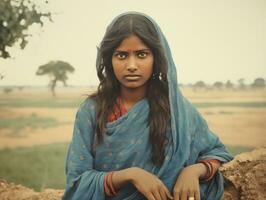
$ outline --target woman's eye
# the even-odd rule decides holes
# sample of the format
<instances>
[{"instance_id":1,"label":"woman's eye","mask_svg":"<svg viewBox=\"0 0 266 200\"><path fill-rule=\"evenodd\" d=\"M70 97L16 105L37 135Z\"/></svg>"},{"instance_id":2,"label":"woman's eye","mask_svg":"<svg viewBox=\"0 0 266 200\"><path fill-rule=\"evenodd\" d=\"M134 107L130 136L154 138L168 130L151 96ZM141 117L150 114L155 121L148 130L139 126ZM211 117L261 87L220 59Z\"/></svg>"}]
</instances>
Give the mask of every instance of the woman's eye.
<instances>
[{"instance_id":1,"label":"woman's eye","mask_svg":"<svg viewBox=\"0 0 266 200\"><path fill-rule=\"evenodd\" d=\"M145 58L146 57L148 53L144 52L141 52L137 55L141 58Z\"/></svg>"},{"instance_id":2,"label":"woman's eye","mask_svg":"<svg viewBox=\"0 0 266 200\"><path fill-rule=\"evenodd\" d=\"M126 58L126 55L122 53L118 53L117 55L116 53L116 57L120 59L122 59Z\"/></svg>"}]
</instances>

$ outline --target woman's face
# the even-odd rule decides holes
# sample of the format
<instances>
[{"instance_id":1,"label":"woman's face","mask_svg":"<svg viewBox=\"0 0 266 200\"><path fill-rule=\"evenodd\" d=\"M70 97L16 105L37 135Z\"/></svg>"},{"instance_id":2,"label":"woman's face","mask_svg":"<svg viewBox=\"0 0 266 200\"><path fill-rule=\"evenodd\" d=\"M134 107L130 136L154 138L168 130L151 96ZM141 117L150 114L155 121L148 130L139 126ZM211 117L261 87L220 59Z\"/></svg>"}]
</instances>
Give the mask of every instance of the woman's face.
<instances>
[{"instance_id":1,"label":"woman's face","mask_svg":"<svg viewBox=\"0 0 266 200\"><path fill-rule=\"evenodd\" d=\"M153 68L154 59L153 54L150 48L145 45L140 38L135 35L131 35L124 39L121 43L114 51L112 57L112 63L114 72L116 77L120 83L123 89L140 89L138 88L146 89L147 85L147 82L150 78L152 74Z\"/></svg>"}]
</instances>

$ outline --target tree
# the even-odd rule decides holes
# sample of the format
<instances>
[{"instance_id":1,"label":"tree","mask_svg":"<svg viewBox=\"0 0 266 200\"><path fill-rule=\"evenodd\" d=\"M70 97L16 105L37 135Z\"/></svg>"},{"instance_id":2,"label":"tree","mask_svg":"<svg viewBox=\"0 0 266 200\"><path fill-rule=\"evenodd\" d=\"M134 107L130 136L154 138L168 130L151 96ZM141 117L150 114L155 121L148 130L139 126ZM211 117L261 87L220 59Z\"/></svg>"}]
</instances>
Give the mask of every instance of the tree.
<instances>
[{"instance_id":1,"label":"tree","mask_svg":"<svg viewBox=\"0 0 266 200\"><path fill-rule=\"evenodd\" d=\"M225 87L228 89L233 89L234 88L234 84L229 80L227 80L226 84L225 82Z\"/></svg>"},{"instance_id":2,"label":"tree","mask_svg":"<svg viewBox=\"0 0 266 200\"><path fill-rule=\"evenodd\" d=\"M254 88L264 88L266 86L265 81L263 78L256 78L252 84L250 85Z\"/></svg>"},{"instance_id":3,"label":"tree","mask_svg":"<svg viewBox=\"0 0 266 200\"><path fill-rule=\"evenodd\" d=\"M245 80L244 78L240 78L238 81L239 85L239 89L244 90L246 89L246 86L245 82L244 84Z\"/></svg>"},{"instance_id":4,"label":"tree","mask_svg":"<svg viewBox=\"0 0 266 200\"><path fill-rule=\"evenodd\" d=\"M206 83L205 85L204 81L196 81L198 82L194 83L193 87L195 90L202 89L206 88Z\"/></svg>"},{"instance_id":5,"label":"tree","mask_svg":"<svg viewBox=\"0 0 266 200\"><path fill-rule=\"evenodd\" d=\"M5 76L4 75L0 73L0 80L4 79Z\"/></svg>"},{"instance_id":6,"label":"tree","mask_svg":"<svg viewBox=\"0 0 266 200\"><path fill-rule=\"evenodd\" d=\"M27 44L27 40L30 35L27 31L30 26L35 23L43 26L44 20L48 18L51 22L52 21L50 12L44 12L40 11L40 9L37 5L33 3L33 0L0 0L0 57L5 58L11 57L8 51L7 47L11 47L18 43L23 50ZM47 0L44 2L47 3Z\"/></svg>"},{"instance_id":7,"label":"tree","mask_svg":"<svg viewBox=\"0 0 266 200\"><path fill-rule=\"evenodd\" d=\"M53 96L55 96L55 89L57 82L61 82L65 85L63 86L67 86L67 84L66 82L68 78L67 75L68 72L72 73L75 71L74 67L69 64L69 63L61 61L50 61L50 62L44 65L39 66L38 71L37 69L36 75L49 75L51 78L50 82L48 86L49 86L52 92Z\"/></svg>"},{"instance_id":8,"label":"tree","mask_svg":"<svg viewBox=\"0 0 266 200\"><path fill-rule=\"evenodd\" d=\"M217 81L213 84L214 87L218 89L222 89L223 86L223 82Z\"/></svg>"},{"instance_id":9,"label":"tree","mask_svg":"<svg viewBox=\"0 0 266 200\"><path fill-rule=\"evenodd\" d=\"M202 81L197 81L194 85L194 87L201 88L205 88L206 86L206 84Z\"/></svg>"},{"instance_id":10,"label":"tree","mask_svg":"<svg viewBox=\"0 0 266 200\"><path fill-rule=\"evenodd\" d=\"M11 93L13 89L10 87L5 87L3 90L5 94L7 94Z\"/></svg>"}]
</instances>

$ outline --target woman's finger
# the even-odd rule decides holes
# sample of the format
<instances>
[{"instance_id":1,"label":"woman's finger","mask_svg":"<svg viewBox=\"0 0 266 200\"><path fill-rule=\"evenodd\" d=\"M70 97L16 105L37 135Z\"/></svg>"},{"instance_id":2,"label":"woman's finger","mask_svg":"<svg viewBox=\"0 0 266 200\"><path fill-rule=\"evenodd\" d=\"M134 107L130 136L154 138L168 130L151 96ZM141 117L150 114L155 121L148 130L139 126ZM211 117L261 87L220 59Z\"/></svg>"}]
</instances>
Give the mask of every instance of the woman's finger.
<instances>
[{"instance_id":1,"label":"woman's finger","mask_svg":"<svg viewBox=\"0 0 266 200\"><path fill-rule=\"evenodd\" d=\"M180 191L176 190L174 190L174 200L180 200Z\"/></svg>"},{"instance_id":2,"label":"woman's finger","mask_svg":"<svg viewBox=\"0 0 266 200\"><path fill-rule=\"evenodd\" d=\"M155 191L152 193L156 200L162 200L160 193L157 189L156 191Z\"/></svg>"},{"instance_id":3,"label":"woman's finger","mask_svg":"<svg viewBox=\"0 0 266 200\"><path fill-rule=\"evenodd\" d=\"M190 200L196 200L195 195L195 191L194 190L190 190L188 193L188 195L187 199Z\"/></svg>"},{"instance_id":4,"label":"woman's finger","mask_svg":"<svg viewBox=\"0 0 266 200\"><path fill-rule=\"evenodd\" d=\"M188 200L188 196L189 198L188 193L187 191L181 191L181 200Z\"/></svg>"},{"instance_id":5,"label":"woman's finger","mask_svg":"<svg viewBox=\"0 0 266 200\"><path fill-rule=\"evenodd\" d=\"M147 199L150 200L156 200L152 193L148 193L146 196Z\"/></svg>"},{"instance_id":6,"label":"woman's finger","mask_svg":"<svg viewBox=\"0 0 266 200\"><path fill-rule=\"evenodd\" d=\"M194 195L195 195L195 200L200 200L200 192L197 190Z\"/></svg>"},{"instance_id":7,"label":"woman's finger","mask_svg":"<svg viewBox=\"0 0 266 200\"><path fill-rule=\"evenodd\" d=\"M170 193L167 187L163 184L163 185L162 189L163 187L165 193L167 197L167 198L173 200L174 199L172 195Z\"/></svg>"},{"instance_id":8,"label":"woman's finger","mask_svg":"<svg viewBox=\"0 0 266 200\"><path fill-rule=\"evenodd\" d=\"M167 195L165 190L163 186L161 187L160 188L159 192L162 200L167 200Z\"/></svg>"}]
</instances>

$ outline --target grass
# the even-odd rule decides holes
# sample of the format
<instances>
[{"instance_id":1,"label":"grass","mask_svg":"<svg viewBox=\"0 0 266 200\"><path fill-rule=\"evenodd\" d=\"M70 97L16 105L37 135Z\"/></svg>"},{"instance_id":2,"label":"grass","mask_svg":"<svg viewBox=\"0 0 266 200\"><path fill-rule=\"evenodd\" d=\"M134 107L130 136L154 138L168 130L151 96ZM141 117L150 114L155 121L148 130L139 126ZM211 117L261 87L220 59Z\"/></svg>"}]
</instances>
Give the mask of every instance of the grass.
<instances>
[{"instance_id":1,"label":"grass","mask_svg":"<svg viewBox=\"0 0 266 200\"><path fill-rule=\"evenodd\" d=\"M12 119L1 119L0 124L0 128L6 128L10 129L12 134L16 134L21 132L23 129L28 128L36 129L37 128L47 128L56 126L60 124L55 118L45 118L37 116L35 113L33 113L29 116L25 117L19 117Z\"/></svg>"},{"instance_id":2,"label":"grass","mask_svg":"<svg viewBox=\"0 0 266 200\"><path fill-rule=\"evenodd\" d=\"M17 184L21 184L27 187L33 188L37 191L41 191L45 188L50 188L63 189L65 186L65 175L64 173L65 157L67 149L67 144L51 144L49 145L45 145L28 148L6 149L0 151L0 177L8 181L9 182L13 182Z\"/></svg>"},{"instance_id":3,"label":"grass","mask_svg":"<svg viewBox=\"0 0 266 200\"><path fill-rule=\"evenodd\" d=\"M8 181L9 182L13 182L17 184L21 184L27 187L35 189L37 191L41 191L45 188L64 189L65 187L65 161L68 143L57 143L55 144L45 145L28 148L24 148L10 149L0 150L0 177ZM228 146L228 150L234 155L239 154L239 153L252 150L253 148L248 147L234 146Z\"/></svg>"}]
</instances>

